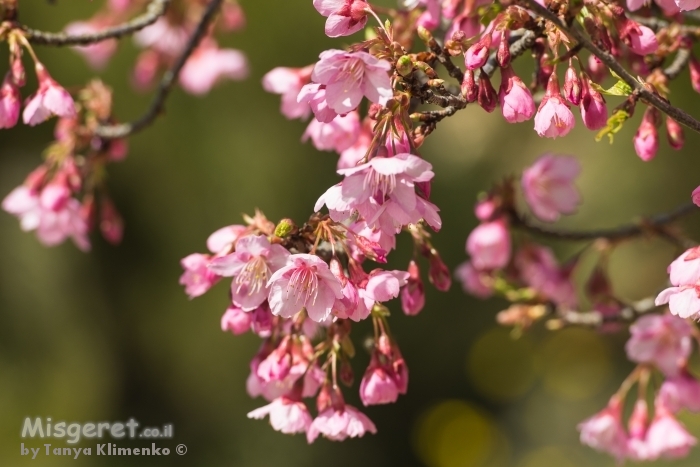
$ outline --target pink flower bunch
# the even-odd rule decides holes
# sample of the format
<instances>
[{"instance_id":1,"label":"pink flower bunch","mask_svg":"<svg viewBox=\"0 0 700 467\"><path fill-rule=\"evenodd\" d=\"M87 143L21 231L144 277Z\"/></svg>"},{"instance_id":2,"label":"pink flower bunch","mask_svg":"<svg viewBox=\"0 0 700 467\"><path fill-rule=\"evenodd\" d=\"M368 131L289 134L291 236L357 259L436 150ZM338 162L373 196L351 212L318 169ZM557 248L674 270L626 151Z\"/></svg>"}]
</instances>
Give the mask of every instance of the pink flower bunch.
<instances>
[{"instance_id":1,"label":"pink flower bunch","mask_svg":"<svg viewBox=\"0 0 700 467\"><path fill-rule=\"evenodd\" d=\"M137 32L133 37L137 45L145 49L137 59L132 78L134 86L138 89L146 89L153 84L159 70L170 67L186 47L191 34L196 26L196 19L200 16L201 4L195 1L186 1L184 14L159 18L155 23ZM232 80L243 80L249 75L249 68L246 56L240 50L219 48L214 37L215 28L211 28L196 49L188 58L178 78L183 89L191 94L202 95L207 93L219 82L225 79ZM225 32L235 31L245 26L245 17L238 2L226 2L222 7L222 12L215 25ZM174 22L178 17L180 22Z\"/></svg>"},{"instance_id":2,"label":"pink flower bunch","mask_svg":"<svg viewBox=\"0 0 700 467\"><path fill-rule=\"evenodd\" d=\"M575 307L577 303L576 291L571 278L572 267L560 267L551 249L535 245L526 245L519 250L515 257L514 262L518 270L520 280L546 299L551 301L558 305L570 308Z\"/></svg>"},{"instance_id":3,"label":"pink flower bunch","mask_svg":"<svg viewBox=\"0 0 700 467\"><path fill-rule=\"evenodd\" d=\"M638 363L647 363L655 366L668 377L673 377L678 375L683 371L692 350L692 337L693 327L685 320L669 314L641 316L630 328L631 336L625 347L629 359Z\"/></svg>"}]
</instances>

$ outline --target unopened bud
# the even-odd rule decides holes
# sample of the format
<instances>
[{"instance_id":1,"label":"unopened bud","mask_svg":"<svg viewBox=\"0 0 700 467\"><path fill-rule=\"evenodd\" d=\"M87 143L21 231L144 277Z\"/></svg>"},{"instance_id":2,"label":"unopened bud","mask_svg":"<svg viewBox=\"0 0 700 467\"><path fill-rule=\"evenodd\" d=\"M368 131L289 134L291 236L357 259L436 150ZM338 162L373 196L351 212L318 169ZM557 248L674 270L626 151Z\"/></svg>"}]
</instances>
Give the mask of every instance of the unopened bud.
<instances>
[{"instance_id":1,"label":"unopened bud","mask_svg":"<svg viewBox=\"0 0 700 467\"><path fill-rule=\"evenodd\" d=\"M448 291L451 285L451 275L449 270L436 252L429 257L429 271L428 276L431 283L440 291Z\"/></svg>"},{"instance_id":2,"label":"unopened bud","mask_svg":"<svg viewBox=\"0 0 700 467\"><path fill-rule=\"evenodd\" d=\"M570 65L567 69L565 76L564 87L564 96L572 105L578 106L581 100L582 87L581 82L575 69Z\"/></svg>"},{"instance_id":3,"label":"unopened bud","mask_svg":"<svg viewBox=\"0 0 700 467\"><path fill-rule=\"evenodd\" d=\"M418 26L417 31L419 38L425 42L429 42L429 41L433 40L433 36L429 30L422 26Z\"/></svg>"},{"instance_id":4,"label":"unopened bud","mask_svg":"<svg viewBox=\"0 0 700 467\"><path fill-rule=\"evenodd\" d=\"M670 117L667 117L666 122L667 137L670 145L673 149L679 150L683 147L684 143L684 132L682 126L675 120Z\"/></svg>"},{"instance_id":5,"label":"unopened bud","mask_svg":"<svg viewBox=\"0 0 700 467\"><path fill-rule=\"evenodd\" d=\"M412 73L413 67L413 63L410 57L406 55L403 55L397 60L396 65L396 69L399 74L404 77L408 76Z\"/></svg>"},{"instance_id":6,"label":"unopened bud","mask_svg":"<svg viewBox=\"0 0 700 467\"><path fill-rule=\"evenodd\" d=\"M498 105L498 95L491 83L490 80L486 74L482 72L479 79L478 102L481 107L488 112L492 112Z\"/></svg>"},{"instance_id":7,"label":"unopened bud","mask_svg":"<svg viewBox=\"0 0 700 467\"><path fill-rule=\"evenodd\" d=\"M282 219L275 228L274 235L281 238L285 238L297 230L295 223L290 219Z\"/></svg>"},{"instance_id":8,"label":"unopened bud","mask_svg":"<svg viewBox=\"0 0 700 467\"><path fill-rule=\"evenodd\" d=\"M343 359L340 366L339 376L340 380L345 386L349 387L353 385L354 379L354 373L351 366L347 361L348 360Z\"/></svg>"},{"instance_id":9,"label":"unopened bud","mask_svg":"<svg viewBox=\"0 0 700 467\"><path fill-rule=\"evenodd\" d=\"M475 81L474 72L473 70L467 70L464 74L464 78L461 86L461 90L463 95L467 101L471 103L476 101L478 96L478 86Z\"/></svg>"},{"instance_id":10,"label":"unopened bud","mask_svg":"<svg viewBox=\"0 0 700 467\"><path fill-rule=\"evenodd\" d=\"M501 38L499 46L497 53L497 59L500 67L504 68L509 66L511 61L511 57L509 47L508 35L508 31L504 30L501 34Z\"/></svg>"}]
</instances>

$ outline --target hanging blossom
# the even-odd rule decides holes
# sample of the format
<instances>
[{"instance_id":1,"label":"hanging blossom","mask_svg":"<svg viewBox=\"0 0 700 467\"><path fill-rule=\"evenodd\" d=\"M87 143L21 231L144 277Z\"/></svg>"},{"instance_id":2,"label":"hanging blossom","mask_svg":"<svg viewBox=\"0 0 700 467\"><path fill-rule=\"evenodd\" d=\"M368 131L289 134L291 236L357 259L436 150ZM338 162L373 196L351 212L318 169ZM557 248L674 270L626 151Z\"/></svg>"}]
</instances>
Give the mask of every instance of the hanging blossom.
<instances>
[{"instance_id":1,"label":"hanging blossom","mask_svg":"<svg viewBox=\"0 0 700 467\"><path fill-rule=\"evenodd\" d=\"M536 216L541 220L551 222L558 220L561 214L571 214L575 212L577 206L580 202L580 196L573 183L580 171L580 165L575 157L556 156L548 154L541 157L530 167L523 171L521 182L525 199Z\"/></svg>"},{"instance_id":2,"label":"hanging blossom","mask_svg":"<svg viewBox=\"0 0 700 467\"><path fill-rule=\"evenodd\" d=\"M700 248L696 247L688 250L670 264L669 268L670 280L672 287L666 289L659 294L656 299L656 305L669 304L669 308L672 314L676 315L682 318L689 318L698 319L700 311Z\"/></svg>"}]
</instances>

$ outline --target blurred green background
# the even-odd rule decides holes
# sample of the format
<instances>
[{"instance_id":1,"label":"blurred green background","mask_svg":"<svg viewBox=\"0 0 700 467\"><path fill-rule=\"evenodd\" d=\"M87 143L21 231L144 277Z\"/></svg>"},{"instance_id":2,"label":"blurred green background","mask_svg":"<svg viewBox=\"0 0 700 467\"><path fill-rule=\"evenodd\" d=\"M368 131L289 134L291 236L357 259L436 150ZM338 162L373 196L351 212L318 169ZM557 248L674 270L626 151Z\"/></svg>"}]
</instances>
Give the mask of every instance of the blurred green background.
<instances>
[{"instance_id":1,"label":"blurred green background","mask_svg":"<svg viewBox=\"0 0 700 467\"><path fill-rule=\"evenodd\" d=\"M167 103L167 112L152 128L132 138L128 160L110 167L109 186L127 225L123 244L115 249L96 237L92 253L82 254L70 243L49 250L19 229L17 219L3 212L0 220L0 465L73 466L101 465L304 466L569 467L612 466L615 461L579 445L576 424L601 409L632 366L624 358L625 333L605 336L583 328L552 332L537 328L516 341L493 320L506 303L497 299L480 301L465 295L457 283L444 295L429 287L427 306L418 317L405 317L394 302L392 325L410 369L409 391L397 404L366 409L379 434L337 444L323 439L308 447L304 437L275 433L266 422L248 420L245 413L266 403L246 396L245 381L260 339L250 335L235 337L220 331L219 320L227 304L226 285L220 284L204 297L189 301L178 284L180 258L205 248L206 237L218 227L240 222L240 215L261 208L271 219L308 217L317 197L339 178L334 173L337 157L299 142L306 123L287 120L279 114L279 97L263 92L259 81L274 66L302 66L313 62L321 50L346 46L345 40L329 40L323 33L324 19L314 11L311 0L242 1L248 20L247 30L223 38L221 44L245 50L251 62L252 78L242 83L224 83L203 99L176 90ZM598 143L579 121L571 136L555 140L538 139L531 122L508 126L497 111L490 115L473 106L440 124L420 153L435 166L433 200L440 208L445 229L433 238L451 269L465 260L464 239L476 223L472 210L476 194L503 175L516 174L546 151L578 156L584 168L579 184L585 201L578 214L560 224L580 228L611 226L685 202L698 182L697 135L688 135L685 149L674 153L663 140L656 160L646 164L637 159L631 144L641 110L617 137L614 145ZM175 439L160 446L188 445L185 457L82 457L78 459L38 456L34 462L20 456L20 442L40 447L41 441L19 439L24 416L38 416L70 421L125 420L134 416L144 427L174 423ZM618 248L611 263L617 293L630 300L647 296L661 287L674 250L661 242L643 240ZM0 197L12 191L39 162L41 153L52 137L53 123L0 132ZM115 90L115 115L126 121L142 112L150 97L133 92L128 78L137 50L127 39L101 77ZM88 18L103 2L59 1L53 6L38 0L20 2L22 22L37 28L58 31L71 20ZM66 86L80 86L94 74L74 51L37 46L37 52L55 78ZM674 85L673 101L698 116L700 106L685 74ZM391 264L398 268L407 265L410 240L403 238ZM357 382L370 356L361 350L355 360ZM554 244L563 260L583 245ZM687 415L682 418L696 435L700 434L700 418ZM700 449L673 466L699 465ZM353 334L359 344L370 334L362 325ZM347 392L350 403L360 406L356 387ZM700 223L690 220L686 227L697 234ZM139 447L139 442L122 441L120 447Z\"/></svg>"}]
</instances>

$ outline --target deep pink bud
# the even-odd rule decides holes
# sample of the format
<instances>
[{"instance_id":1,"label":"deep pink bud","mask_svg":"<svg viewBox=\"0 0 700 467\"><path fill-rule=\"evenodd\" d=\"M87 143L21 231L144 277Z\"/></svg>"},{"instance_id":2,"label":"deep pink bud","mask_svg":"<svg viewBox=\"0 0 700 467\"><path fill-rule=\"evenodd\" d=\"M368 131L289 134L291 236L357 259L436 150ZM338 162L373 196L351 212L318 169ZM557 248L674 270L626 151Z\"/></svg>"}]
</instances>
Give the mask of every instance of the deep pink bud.
<instances>
[{"instance_id":1,"label":"deep pink bud","mask_svg":"<svg viewBox=\"0 0 700 467\"><path fill-rule=\"evenodd\" d=\"M565 73L564 90L564 97L573 105L577 105L581 102L582 84L574 68L570 64Z\"/></svg>"},{"instance_id":2,"label":"deep pink bud","mask_svg":"<svg viewBox=\"0 0 700 467\"><path fill-rule=\"evenodd\" d=\"M19 118L21 102L21 98L18 86L14 83L11 73L8 72L0 88L0 128L10 128L15 126Z\"/></svg>"},{"instance_id":3,"label":"deep pink bud","mask_svg":"<svg viewBox=\"0 0 700 467\"><path fill-rule=\"evenodd\" d=\"M649 161L655 157L658 149L658 134L657 130L658 120L658 111L650 106L645 112L643 119L633 140L635 149L638 156L644 161Z\"/></svg>"},{"instance_id":4,"label":"deep pink bud","mask_svg":"<svg viewBox=\"0 0 700 467\"><path fill-rule=\"evenodd\" d=\"M468 70L475 70L481 68L487 61L489 54L489 48L491 45L492 38L491 33L485 33L480 40L471 46L465 53L465 64Z\"/></svg>"},{"instance_id":5,"label":"deep pink bud","mask_svg":"<svg viewBox=\"0 0 700 467\"><path fill-rule=\"evenodd\" d=\"M670 145L673 149L679 150L683 147L684 143L684 132L682 126L675 120L670 117L666 117L666 122L667 138Z\"/></svg>"},{"instance_id":6,"label":"deep pink bud","mask_svg":"<svg viewBox=\"0 0 700 467\"><path fill-rule=\"evenodd\" d=\"M469 103L475 102L477 99L479 88L475 81L475 78L473 70L467 70L464 75L464 78L461 87L462 94Z\"/></svg>"},{"instance_id":7,"label":"deep pink bud","mask_svg":"<svg viewBox=\"0 0 700 467\"><path fill-rule=\"evenodd\" d=\"M625 17L623 12L621 16L615 19L618 31L621 39L633 52L639 55L645 55L653 53L658 49L658 43L654 32L649 28Z\"/></svg>"},{"instance_id":8,"label":"deep pink bud","mask_svg":"<svg viewBox=\"0 0 700 467\"><path fill-rule=\"evenodd\" d=\"M506 67L501 69L501 82L499 92L499 100L504 118L510 123L515 123L525 121L533 117L535 110L535 104L530 91L518 76L515 75L511 67Z\"/></svg>"},{"instance_id":9,"label":"deep pink bud","mask_svg":"<svg viewBox=\"0 0 700 467\"><path fill-rule=\"evenodd\" d=\"M431 283L440 291L448 291L451 285L451 275L449 270L437 253L433 253L429 259L429 269L428 276Z\"/></svg>"},{"instance_id":10,"label":"deep pink bud","mask_svg":"<svg viewBox=\"0 0 700 467\"><path fill-rule=\"evenodd\" d=\"M425 304L425 295L424 286L422 281L417 263L412 260L409 264L408 270L409 276L406 285L402 288L400 297L401 301L402 309L406 315L417 315L423 308Z\"/></svg>"},{"instance_id":11,"label":"deep pink bud","mask_svg":"<svg viewBox=\"0 0 700 467\"><path fill-rule=\"evenodd\" d=\"M606 126L608 117L606 104L604 98L595 88L590 85L590 80L586 74L582 72L581 76L582 92L580 104L581 115L585 126L591 130L598 130Z\"/></svg>"},{"instance_id":12,"label":"deep pink bud","mask_svg":"<svg viewBox=\"0 0 700 467\"><path fill-rule=\"evenodd\" d=\"M477 100L480 106L489 113L495 109L498 103L498 96L490 81L489 77L485 73L481 72L479 79L479 83L478 96Z\"/></svg>"},{"instance_id":13,"label":"deep pink bud","mask_svg":"<svg viewBox=\"0 0 700 467\"><path fill-rule=\"evenodd\" d=\"M498 48L497 55L497 59L500 67L505 68L509 66L511 61L511 57L509 49L508 30L503 30L501 34L500 42Z\"/></svg>"},{"instance_id":14,"label":"deep pink bud","mask_svg":"<svg viewBox=\"0 0 700 467\"><path fill-rule=\"evenodd\" d=\"M364 406L391 403L397 400L399 393L395 379L382 367L373 362L367 369L361 383L360 390L360 396Z\"/></svg>"},{"instance_id":15,"label":"deep pink bud","mask_svg":"<svg viewBox=\"0 0 700 467\"><path fill-rule=\"evenodd\" d=\"M107 198L102 198L100 208L100 230L104 238L111 244L116 245L121 242L123 235L123 221L112 201Z\"/></svg>"},{"instance_id":16,"label":"deep pink bud","mask_svg":"<svg viewBox=\"0 0 700 467\"><path fill-rule=\"evenodd\" d=\"M700 62L693 55L689 63L689 67L692 87L696 92L700 93Z\"/></svg>"}]
</instances>

